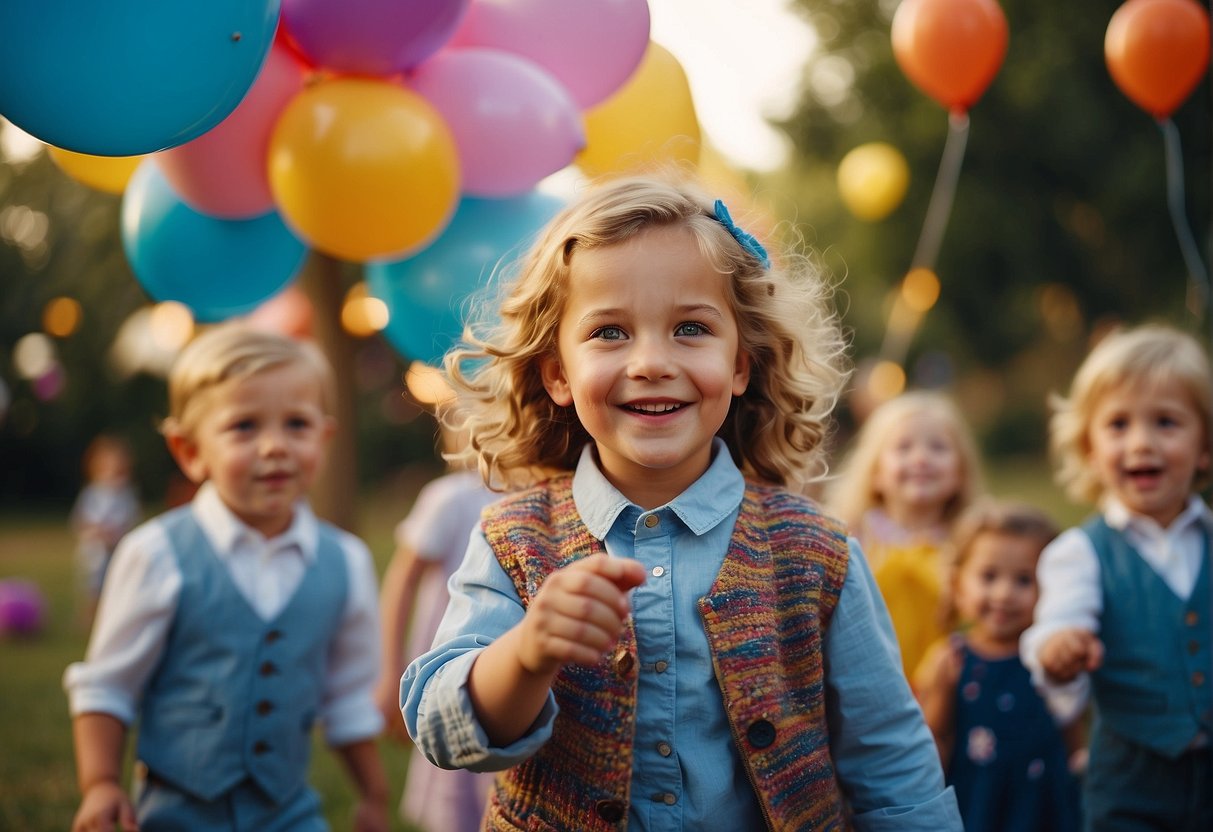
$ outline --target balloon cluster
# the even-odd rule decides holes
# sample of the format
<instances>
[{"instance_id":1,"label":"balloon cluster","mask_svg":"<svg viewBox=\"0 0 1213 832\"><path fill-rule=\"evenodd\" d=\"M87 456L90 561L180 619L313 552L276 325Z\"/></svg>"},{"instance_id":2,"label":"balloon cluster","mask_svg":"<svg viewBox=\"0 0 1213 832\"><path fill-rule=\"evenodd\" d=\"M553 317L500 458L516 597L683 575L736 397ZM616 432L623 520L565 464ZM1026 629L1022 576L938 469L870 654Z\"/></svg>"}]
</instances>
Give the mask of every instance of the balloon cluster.
<instances>
[{"instance_id":1,"label":"balloon cluster","mask_svg":"<svg viewBox=\"0 0 1213 832\"><path fill-rule=\"evenodd\" d=\"M448 280L452 251L466 247L481 252L473 276L548 219L558 206L533 194L538 181L574 162L591 175L617 171L645 158L697 160L700 135L685 75L672 55L650 40L648 0L180 0L172 3L138 0L86 8L69 0L17 0L0 6L0 29L9 34L0 56L0 114L51 146L52 159L71 176L93 187L122 195L123 243L136 276L152 298L180 300L205 322L247 312L291 282L309 248L355 263L382 264L415 260L449 236L426 263L379 270L400 278L375 277L382 291L420 273L417 305L397 288L395 308L412 310L437 304L433 280Z\"/></svg>"}]
</instances>

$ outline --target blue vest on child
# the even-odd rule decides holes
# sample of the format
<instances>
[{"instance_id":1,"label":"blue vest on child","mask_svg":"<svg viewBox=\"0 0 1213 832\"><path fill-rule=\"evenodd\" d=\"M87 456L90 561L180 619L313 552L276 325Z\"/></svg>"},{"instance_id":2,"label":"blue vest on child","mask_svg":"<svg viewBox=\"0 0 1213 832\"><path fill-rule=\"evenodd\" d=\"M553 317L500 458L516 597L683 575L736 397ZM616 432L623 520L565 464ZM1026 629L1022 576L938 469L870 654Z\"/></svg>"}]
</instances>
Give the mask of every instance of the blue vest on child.
<instances>
[{"instance_id":1,"label":"blue vest on child","mask_svg":"<svg viewBox=\"0 0 1213 832\"><path fill-rule=\"evenodd\" d=\"M1181 600L1128 542L1123 534L1109 527L1102 517L1096 517L1083 526L1099 559L1103 598L1099 632L1106 651L1102 667L1092 674L1092 693L1098 709L1099 727L1168 758L1177 758L1201 731L1209 734L1213 725L1213 658L1211 652L1211 585L1208 534L1197 581L1188 600Z\"/></svg>"},{"instance_id":2,"label":"blue vest on child","mask_svg":"<svg viewBox=\"0 0 1213 832\"><path fill-rule=\"evenodd\" d=\"M266 622L249 606L198 524L188 505L162 516L183 583L163 656L142 697L137 755L156 777L202 800L213 800L247 778L280 803L305 784L311 745L311 730L323 691L331 635L337 632L347 600L348 579L343 552L334 529L321 523L315 563L310 564L296 592L276 618Z\"/></svg>"}]
</instances>

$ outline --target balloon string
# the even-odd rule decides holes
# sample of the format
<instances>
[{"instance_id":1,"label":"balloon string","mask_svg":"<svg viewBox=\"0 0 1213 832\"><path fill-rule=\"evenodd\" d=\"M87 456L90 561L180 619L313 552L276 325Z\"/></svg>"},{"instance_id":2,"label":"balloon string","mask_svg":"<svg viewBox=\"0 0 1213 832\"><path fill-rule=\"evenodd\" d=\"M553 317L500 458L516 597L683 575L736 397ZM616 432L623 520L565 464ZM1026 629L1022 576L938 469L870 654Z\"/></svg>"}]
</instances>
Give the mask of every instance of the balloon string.
<instances>
[{"instance_id":1,"label":"balloon string","mask_svg":"<svg viewBox=\"0 0 1213 832\"><path fill-rule=\"evenodd\" d=\"M969 118L967 113L955 111L949 114L949 130L933 190L930 199L925 220L912 261L912 267L923 267L934 270L952 206L966 147L969 130Z\"/></svg>"},{"instance_id":2,"label":"balloon string","mask_svg":"<svg viewBox=\"0 0 1213 832\"><path fill-rule=\"evenodd\" d=\"M1188 274L1190 297L1189 308L1202 320L1210 298L1209 278L1200 257L1198 248L1186 218L1182 152L1179 133L1173 121L1169 117L1157 120L1164 137L1168 207Z\"/></svg>"},{"instance_id":3,"label":"balloon string","mask_svg":"<svg viewBox=\"0 0 1213 832\"><path fill-rule=\"evenodd\" d=\"M967 113L954 110L949 116L949 130L923 226L911 263L911 268L924 268L934 272L944 233L948 222L966 148L970 122ZM922 320L924 310L915 309L906 304L900 291L891 309L880 353L885 359L901 366L904 362L912 339Z\"/></svg>"}]
</instances>

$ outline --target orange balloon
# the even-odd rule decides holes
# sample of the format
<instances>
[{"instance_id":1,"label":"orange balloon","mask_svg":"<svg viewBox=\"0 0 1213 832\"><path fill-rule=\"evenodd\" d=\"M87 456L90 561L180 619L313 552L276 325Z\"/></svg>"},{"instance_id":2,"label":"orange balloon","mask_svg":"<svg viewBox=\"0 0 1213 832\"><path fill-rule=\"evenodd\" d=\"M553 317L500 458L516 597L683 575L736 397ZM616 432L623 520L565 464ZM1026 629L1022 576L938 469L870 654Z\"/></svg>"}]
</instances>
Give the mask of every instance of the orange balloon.
<instances>
[{"instance_id":1,"label":"orange balloon","mask_svg":"<svg viewBox=\"0 0 1213 832\"><path fill-rule=\"evenodd\" d=\"M978 101L998 72L1006 54L1009 36L1006 18L997 0L902 0L893 17L891 36L894 55L902 71L919 89L951 110L965 111Z\"/></svg>"},{"instance_id":2,"label":"orange balloon","mask_svg":"<svg viewBox=\"0 0 1213 832\"><path fill-rule=\"evenodd\" d=\"M1112 15L1105 35L1105 59L1112 78L1126 96L1145 111L1160 119L1170 116L1191 93L1205 72L1210 57L1210 24L1208 11L1194 0L1129 0Z\"/></svg>"}]
</instances>

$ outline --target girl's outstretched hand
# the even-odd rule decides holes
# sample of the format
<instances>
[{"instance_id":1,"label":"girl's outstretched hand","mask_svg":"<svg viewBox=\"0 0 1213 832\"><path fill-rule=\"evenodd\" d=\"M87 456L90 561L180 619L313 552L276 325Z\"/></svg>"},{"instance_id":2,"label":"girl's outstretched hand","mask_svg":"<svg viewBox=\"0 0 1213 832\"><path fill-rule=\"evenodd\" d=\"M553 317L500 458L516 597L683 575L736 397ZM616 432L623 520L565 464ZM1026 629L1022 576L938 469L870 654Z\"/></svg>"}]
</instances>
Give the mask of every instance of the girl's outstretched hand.
<instances>
[{"instance_id":1,"label":"girl's outstretched hand","mask_svg":"<svg viewBox=\"0 0 1213 832\"><path fill-rule=\"evenodd\" d=\"M1092 672L1101 666L1104 654L1103 644L1094 633L1088 630L1077 628L1067 628L1059 631L1048 637L1042 646L1039 655L1042 666L1048 675L1059 682L1070 682L1082 672Z\"/></svg>"},{"instance_id":2,"label":"girl's outstretched hand","mask_svg":"<svg viewBox=\"0 0 1213 832\"><path fill-rule=\"evenodd\" d=\"M519 660L525 669L536 674L551 674L567 663L593 664L616 642L631 608L629 591L645 581L645 570L638 561L598 554L580 560L550 574L531 603L521 625L519 644Z\"/></svg>"}]
</instances>

